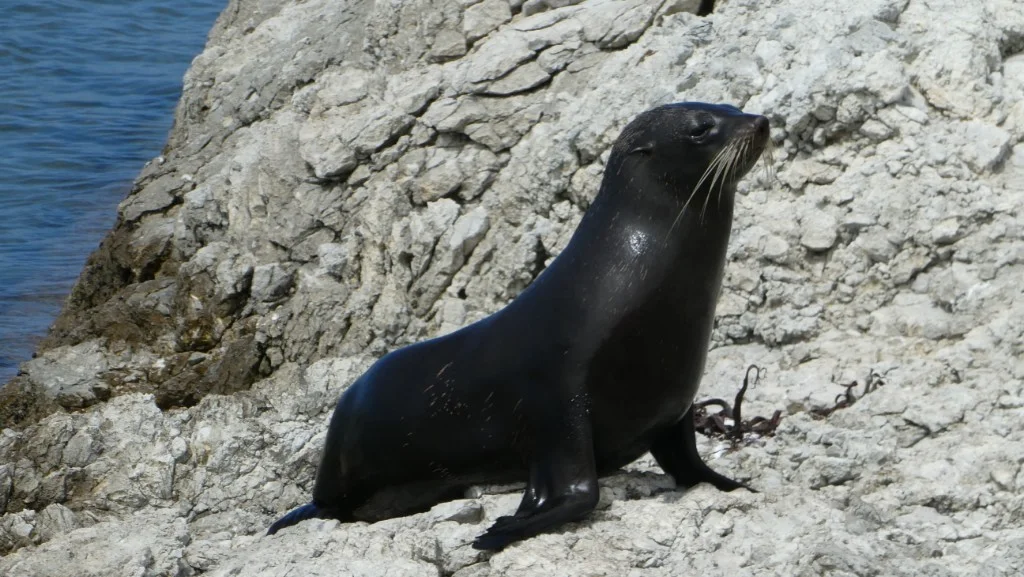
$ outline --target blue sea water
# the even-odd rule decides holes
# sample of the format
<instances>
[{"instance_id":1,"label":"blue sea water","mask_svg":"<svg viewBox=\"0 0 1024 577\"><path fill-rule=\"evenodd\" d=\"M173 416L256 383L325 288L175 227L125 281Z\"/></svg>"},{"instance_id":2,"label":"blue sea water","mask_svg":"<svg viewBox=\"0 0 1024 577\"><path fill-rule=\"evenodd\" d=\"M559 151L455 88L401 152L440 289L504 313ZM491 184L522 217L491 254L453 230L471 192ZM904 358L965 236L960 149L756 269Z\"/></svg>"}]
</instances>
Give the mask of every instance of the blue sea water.
<instances>
[{"instance_id":1,"label":"blue sea water","mask_svg":"<svg viewBox=\"0 0 1024 577\"><path fill-rule=\"evenodd\" d=\"M57 314L87 258L116 219L116 208L144 163L159 154L167 138L185 72L193 57L202 50L208 33L226 0L0 0L0 386L16 373L18 364L28 359Z\"/></svg>"}]
</instances>

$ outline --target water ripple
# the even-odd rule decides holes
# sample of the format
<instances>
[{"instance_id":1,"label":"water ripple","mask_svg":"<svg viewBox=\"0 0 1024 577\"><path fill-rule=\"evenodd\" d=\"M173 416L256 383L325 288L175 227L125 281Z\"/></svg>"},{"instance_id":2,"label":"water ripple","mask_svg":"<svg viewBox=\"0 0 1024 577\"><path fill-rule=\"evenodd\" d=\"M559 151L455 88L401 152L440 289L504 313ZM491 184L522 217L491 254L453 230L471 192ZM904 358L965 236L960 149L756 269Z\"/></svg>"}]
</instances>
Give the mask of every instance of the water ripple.
<instances>
[{"instance_id":1,"label":"water ripple","mask_svg":"<svg viewBox=\"0 0 1024 577\"><path fill-rule=\"evenodd\" d=\"M5 0L0 26L0 384L15 373L17 364L26 360L56 315L87 257L114 221L116 207L144 162L158 154L166 140L183 75L193 57L201 51L208 32L227 0L191 0L172 4L150 0Z\"/></svg>"}]
</instances>

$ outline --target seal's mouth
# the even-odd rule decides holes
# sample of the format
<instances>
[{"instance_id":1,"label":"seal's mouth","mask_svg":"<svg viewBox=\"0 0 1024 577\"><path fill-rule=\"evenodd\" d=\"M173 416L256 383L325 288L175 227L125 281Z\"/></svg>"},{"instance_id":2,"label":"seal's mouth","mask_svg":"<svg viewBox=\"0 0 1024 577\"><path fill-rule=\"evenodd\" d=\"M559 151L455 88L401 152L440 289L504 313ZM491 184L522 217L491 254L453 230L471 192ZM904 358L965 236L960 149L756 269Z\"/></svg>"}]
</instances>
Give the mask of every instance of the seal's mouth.
<instances>
[{"instance_id":1,"label":"seal's mouth","mask_svg":"<svg viewBox=\"0 0 1024 577\"><path fill-rule=\"evenodd\" d=\"M767 177L771 180L774 176L774 159L772 142L769 136L769 124L767 118L760 116L748 115L744 126L737 127L734 137L727 143L712 160L693 188L673 226L677 223L702 185L711 178L700 214L701 222L709 201L718 185L718 200L720 204L723 189L727 186L731 186L754 167L759 157L763 159Z\"/></svg>"}]
</instances>

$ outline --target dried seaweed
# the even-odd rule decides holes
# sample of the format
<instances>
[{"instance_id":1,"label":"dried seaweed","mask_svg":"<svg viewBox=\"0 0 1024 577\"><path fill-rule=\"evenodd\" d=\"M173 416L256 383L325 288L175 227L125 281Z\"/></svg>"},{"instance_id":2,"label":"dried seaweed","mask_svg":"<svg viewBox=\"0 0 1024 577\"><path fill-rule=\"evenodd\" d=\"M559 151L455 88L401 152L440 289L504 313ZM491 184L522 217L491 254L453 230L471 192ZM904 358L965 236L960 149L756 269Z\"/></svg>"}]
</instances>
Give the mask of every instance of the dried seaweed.
<instances>
[{"instance_id":1,"label":"dried seaweed","mask_svg":"<svg viewBox=\"0 0 1024 577\"><path fill-rule=\"evenodd\" d=\"M750 365L747 369L741 386L732 405L723 399L715 398L707 399L694 404L694 420L696 432L712 437L724 437L735 443L741 441L746 434L755 433L762 436L773 436L782 418L782 410L776 410L771 418L756 416L745 422L742 418L742 403L748 387L756 385L766 372L756 365ZM707 410L711 406L717 406L721 410L711 413ZM750 378L753 370L753 379Z\"/></svg>"},{"instance_id":2,"label":"dried seaweed","mask_svg":"<svg viewBox=\"0 0 1024 577\"><path fill-rule=\"evenodd\" d=\"M856 393L859 382L855 380L846 384L840 383L839 385L845 389L844 393L839 393L834 400L834 405L829 408L822 408L814 409L810 411L813 416L818 419L823 419L837 410L849 407L861 398L886 384L881 375L872 368L867 378L864 383L864 392L858 397Z\"/></svg>"}]
</instances>

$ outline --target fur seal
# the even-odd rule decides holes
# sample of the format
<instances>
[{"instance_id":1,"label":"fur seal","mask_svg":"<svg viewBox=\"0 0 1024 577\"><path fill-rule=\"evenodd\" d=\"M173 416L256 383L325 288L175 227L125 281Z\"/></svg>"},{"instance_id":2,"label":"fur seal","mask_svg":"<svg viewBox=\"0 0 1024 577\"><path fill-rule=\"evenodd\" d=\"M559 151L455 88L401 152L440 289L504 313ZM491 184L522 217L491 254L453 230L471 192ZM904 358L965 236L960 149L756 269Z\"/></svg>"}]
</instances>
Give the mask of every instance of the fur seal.
<instances>
[{"instance_id":1,"label":"fur seal","mask_svg":"<svg viewBox=\"0 0 1024 577\"><path fill-rule=\"evenodd\" d=\"M460 498L471 484L528 482L520 505L514 515L501 517L473 543L476 549L497 549L586 516L598 503L598 477L613 472L649 451L682 488L705 482L727 491L746 486L709 469L696 450L692 405L704 369L730 234L736 181L753 167L769 139L769 120L724 104L678 103L647 110L627 125L614 144L599 192L565 249L516 299L495 314L450 334L401 348L384 355L341 395L331 421L310 504L292 510L269 528L268 535L308 518L373 521L427 510L438 502Z\"/></svg>"}]
</instances>

